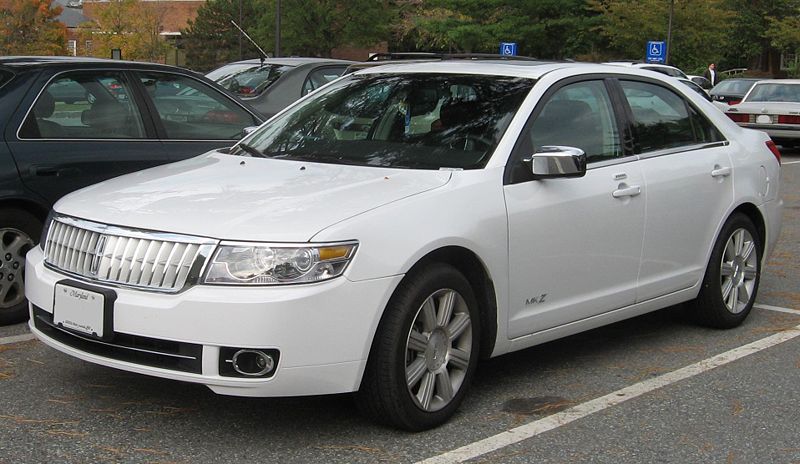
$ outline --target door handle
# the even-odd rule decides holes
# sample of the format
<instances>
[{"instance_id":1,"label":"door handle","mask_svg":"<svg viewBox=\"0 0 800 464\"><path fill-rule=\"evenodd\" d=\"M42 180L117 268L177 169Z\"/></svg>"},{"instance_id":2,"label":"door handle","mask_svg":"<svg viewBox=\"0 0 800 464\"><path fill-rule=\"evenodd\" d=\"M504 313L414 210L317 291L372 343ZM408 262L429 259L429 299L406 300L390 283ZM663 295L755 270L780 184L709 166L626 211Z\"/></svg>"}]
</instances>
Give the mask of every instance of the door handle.
<instances>
[{"instance_id":1,"label":"door handle","mask_svg":"<svg viewBox=\"0 0 800 464\"><path fill-rule=\"evenodd\" d=\"M629 187L621 188L612 192L612 196L615 198L632 197L639 195L641 192L640 186L633 185Z\"/></svg>"},{"instance_id":2,"label":"door handle","mask_svg":"<svg viewBox=\"0 0 800 464\"><path fill-rule=\"evenodd\" d=\"M730 175L732 171L733 170L729 167L720 167L718 164L711 172L711 176L715 178L720 177L726 177Z\"/></svg>"},{"instance_id":3,"label":"door handle","mask_svg":"<svg viewBox=\"0 0 800 464\"><path fill-rule=\"evenodd\" d=\"M80 171L76 168L59 168L55 166L45 165L39 166L32 166L30 169L31 174L37 176L50 177L54 177L66 175L73 175L78 173Z\"/></svg>"}]
</instances>

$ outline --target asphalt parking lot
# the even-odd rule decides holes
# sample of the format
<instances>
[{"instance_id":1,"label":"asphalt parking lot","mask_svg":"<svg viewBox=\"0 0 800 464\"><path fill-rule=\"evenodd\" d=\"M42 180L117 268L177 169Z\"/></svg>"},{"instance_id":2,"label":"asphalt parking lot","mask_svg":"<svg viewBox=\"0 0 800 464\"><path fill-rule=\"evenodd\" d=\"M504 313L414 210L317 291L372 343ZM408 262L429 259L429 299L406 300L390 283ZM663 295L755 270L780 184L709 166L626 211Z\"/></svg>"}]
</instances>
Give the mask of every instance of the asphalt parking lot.
<instances>
[{"instance_id":1,"label":"asphalt parking lot","mask_svg":"<svg viewBox=\"0 0 800 464\"><path fill-rule=\"evenodd\" d=\"M684 321L679 306L481 363L472 390L460 411L446 426L415 435L375 426L359 416L350 395L303 398L254 399L217 396L205 387L132 374L86 363L55 351L30 338L25 324L0 328L0 463L104 463L327 462L573 462L665 462L788 463L800 461L800 294L800 152L784 154L782 191L785 204L782 237L763 274L756 307L744 325L730 332L701 328Z\"/></svg>"}]
</instances>

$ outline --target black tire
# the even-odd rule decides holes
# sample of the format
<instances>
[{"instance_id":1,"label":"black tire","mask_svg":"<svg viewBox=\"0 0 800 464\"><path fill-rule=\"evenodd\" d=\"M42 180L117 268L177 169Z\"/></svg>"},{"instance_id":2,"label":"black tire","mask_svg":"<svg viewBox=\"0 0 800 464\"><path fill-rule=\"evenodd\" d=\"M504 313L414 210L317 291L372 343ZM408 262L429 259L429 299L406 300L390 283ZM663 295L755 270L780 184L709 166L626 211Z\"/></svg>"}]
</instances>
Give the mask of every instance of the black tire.
<instances>
[{"instance_id":1,"label":"black tire","mask_svg":"<svg viewBox=\"0 0 800 464\"><path fill-rule=\"evenodd\" d=\"M447 421L455 412L465 396L477 365L480 333L478 303L467 279L452 266L436 263L406 276L393 295L386 309L373 342L368 363L356 401L362 412L377 422L410 431L421 431L435 427ZM444 303L450 299L453 301L450 317L439 317L447 313L435 310L451 306ZM407 368L419 374L417 380L407 380ZM424 317L436 313L438 322ZM468 317L468 326L464 321Z\"/></svg>"},{"instance_id":2,"label":"black tire","mask_svg":"<svg viewBox=\"0 0 800 464\"><path fill-rule=\"evenodd\" d=\"M762 241L752 221L744 214L736 213L730 217L723 227L715 244L707 267L700 293L690 306L691 313L697 322L710 327L725 329L739 326L747 317L755 301L760 280L763 249Z\"/></svg>"},{"instance_id":3,"label":"black tire","mask_svg":"<svg viewBox=\"0 0 800 464\"><path fill-rule=\"evenodd\" d=\"M38 218L24 210L13 208L0 209L0 325L7 325L22 322L28 318L28 303L24 295L24 284L25 254L38 243L42 229L42 223Z\"/></svg>"}]
</instances>

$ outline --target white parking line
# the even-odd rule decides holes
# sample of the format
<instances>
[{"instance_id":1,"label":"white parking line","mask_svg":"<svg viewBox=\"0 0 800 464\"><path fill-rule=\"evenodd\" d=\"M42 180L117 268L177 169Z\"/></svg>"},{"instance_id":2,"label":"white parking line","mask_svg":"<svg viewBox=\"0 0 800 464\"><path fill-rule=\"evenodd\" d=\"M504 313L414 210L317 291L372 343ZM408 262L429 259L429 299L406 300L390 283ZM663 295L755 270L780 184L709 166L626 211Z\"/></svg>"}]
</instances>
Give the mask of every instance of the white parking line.
<instances>
[{"instance_id":1,"label":"white parking line","mask_svg":"<svg viewBox=\"0 0 800 464\"><path fill-rule=\"evenodd\" d=\"M757 304L759 303L753 305L754 307L767 310L792 314L800 316L800 310L793 309L763 304Z\"/></svg>"},{"instance_id":2,"label":"white parking line","mask_svg":"<svg viewBox=\"0 0 800 464\"><path fill-rule=\"evenodd\" d=\"M792 161L788 162L783 162L782 165L791 165L800 163L800 161Z\"/></svg>"},{"instance_id":3,"label":"white parking line","mask_svg":"<svg viewBox=\"0 0 800 464\"><path fill-rule=\"evenodd\" d=\"M35 339L34 335L30 333L25 334L5 337L0 338L0 345L12 344L31 340Z\"/></svg>"},{"instance_id":4,"label":"white parking line","mask_svg":"<svg viewBox=\"0 0 800 464\"><path fill-rule=\"evenodd\" d=\"M495 451L541 434L642 395L692 377L800 336L800 324L790 329L739 347L658 377L646 380L552 415L509 430L451 451L418 462L418 464L435 464L460 463ZM762 309L800 314L800 311L765 305L754 305Z\"/></svg>"}]
</instances>

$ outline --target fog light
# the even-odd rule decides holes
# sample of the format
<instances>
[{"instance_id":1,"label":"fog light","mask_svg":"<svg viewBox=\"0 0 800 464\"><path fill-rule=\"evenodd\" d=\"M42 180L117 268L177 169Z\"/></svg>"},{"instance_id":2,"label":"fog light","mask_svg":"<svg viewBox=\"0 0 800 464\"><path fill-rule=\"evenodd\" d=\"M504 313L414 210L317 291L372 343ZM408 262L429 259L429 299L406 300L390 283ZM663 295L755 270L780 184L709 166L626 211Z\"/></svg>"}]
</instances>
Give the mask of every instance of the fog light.
<instances>
[{"instance_id":1,"label":"fog light","mask_svg":"<svg viewBox=\"0 0 800 464\"><path fill-rule=\"evenodd\" d=\"M241 375L255 377L264 376L273 370L275 366L275 362L272 356L260 350L245 349L241 349L234 354L231 360L234 370Z\"/></svg>"}]
</instances>

